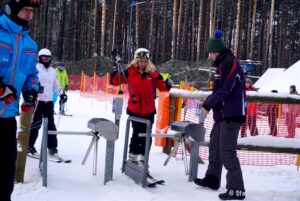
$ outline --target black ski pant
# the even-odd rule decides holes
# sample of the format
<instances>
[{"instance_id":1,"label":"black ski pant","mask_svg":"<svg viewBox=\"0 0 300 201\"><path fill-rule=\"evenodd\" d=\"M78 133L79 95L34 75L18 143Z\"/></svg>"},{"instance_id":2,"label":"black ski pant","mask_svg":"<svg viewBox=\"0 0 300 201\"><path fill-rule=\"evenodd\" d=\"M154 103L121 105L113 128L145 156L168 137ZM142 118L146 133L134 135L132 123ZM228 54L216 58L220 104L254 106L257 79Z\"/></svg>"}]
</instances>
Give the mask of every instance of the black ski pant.
<instances>
[{"instance_id":1,"label":"black ski pant","mask_svg":"<svg viewBox=\"0 0 300 201\"><path fill-rule=\"evenodd\" d=\"M53 105L53 101L47 101L49 102L42 101L38 101L37 106L36 104L36 109L33 116L33 120L31 125L31 129L29 141L29 148L34 146L35 143L38 136L39 130L41 128L42 122L42 118L47 117L48 119L48 130L56 131L56 127L54 123L54 115L53 111L54 107ZM48 149L57 149L57 143L58 145L57 139L57 135L48 135Z\"/></svg>"},{"instance_id":2,"label":"black ski pant","mask_svg":"<svg viewBox=\"0 0 300 201\"><path fill-rule=\"evenodd\" d=\"M237 157L237 151L236 153L238 135L242 123L224 120L214 123L211 133L210 137L209 152L209 163L208 168L205 175L211 175L217 178L221 181L222 168L223 164L227 172L226 178L227 182L226 188L229 189L240 190L244 190L244 185L240 163Z\"/></svg>"},{"instance_id":3,"label":"black ski pant","mask_svg":"<svg viewBox=\"0 0 300 201\"><path fill-rule=\"evenodd\" d=\"M143 123L134 121L132 121L132 127L133 131L129 147L129 153L145 155L146 139L146 137L139 137L138 135L141 133L146 133L147 129L147 125ZM152 125L154 121L154 114L150 114L152 115L143 116L139 116L135 115L135 117L138 117L150 120L151 124L150 128L150 132L151 134ZM152 140L150 137L150 148L151 146Z\"/></svg>"},{"instance_id":4,"label":"black ski pant","mask_svg":"<svg viewBox=\"0 0 300 201\"><path fill-rule=\"evenodd\" d=\"M16 143L16 133L17 127L15 117L10 117L12 118L0 118L0 126L1 136L0 145L0 149L2 156L2 167L0 173L0 200L3 201L10 201L12 192L13 192L15 175L16 163L17 152Z\"/></svg>"}]
</instances>

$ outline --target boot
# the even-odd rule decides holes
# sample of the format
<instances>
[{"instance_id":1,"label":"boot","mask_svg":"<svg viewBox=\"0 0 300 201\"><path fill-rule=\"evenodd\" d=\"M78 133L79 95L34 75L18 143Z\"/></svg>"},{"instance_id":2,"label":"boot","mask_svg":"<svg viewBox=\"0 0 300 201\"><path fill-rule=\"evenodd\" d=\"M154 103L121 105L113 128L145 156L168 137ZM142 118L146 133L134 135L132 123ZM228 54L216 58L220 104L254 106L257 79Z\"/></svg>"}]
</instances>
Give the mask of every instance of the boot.
<instances>
[{"instance_id":1,"label":"boot","mask_svg":"<svg viewBox=\"0 0 300 201\"><path fill-rule=\"evenodd\" d=\"M137 154L129 153L129 161L131 161L131 162L136 164L139 165L138 156Z\"/></svg>"},{"instance_id":2,"label":"boot","mask_svg":"<svg viewBox=\"0 0 300 201\"><path fill-rule=\"evenodd\" d=\"M138 160L139 166L143 167L144 165L145 156L140 154L139 156L138 154Z\"/></svg>"},{"instance_id":3,"label":"boot","mask_svg":"<svg viewBox=\"0 0 300 201\"><path fill-rule=\"evenodd\" d=\"M227 192L220 194L219 193L219 198L222 200L244 200L246 196L245 195L245 190L238 190L231 189L227 190Z\"/></svg>"},{"instance_id":4,"label":"boot","mask_svg":"<svg viewBox=\"0 0 300 201\"><path fill-rule=\"evenodd\" d=\"M40 156L40 155L37 151L34 146L30 146L29 148L28 146L27 155L30 157L35 158L39 158Z\"/></svg>"},{"instance_id":5,"label":"boot","mask_svg":"<svg viewBox=\"0 0 300 201\"><path fill-rule=\"evenodd\" d=\"M220 187L220 181L217 177L210 175L206 175L203 179L199 179L199 178L194 179L194 183L198 185L203 187L207 187L213 190L218 190Z\"/></svg>"}]
</instances>

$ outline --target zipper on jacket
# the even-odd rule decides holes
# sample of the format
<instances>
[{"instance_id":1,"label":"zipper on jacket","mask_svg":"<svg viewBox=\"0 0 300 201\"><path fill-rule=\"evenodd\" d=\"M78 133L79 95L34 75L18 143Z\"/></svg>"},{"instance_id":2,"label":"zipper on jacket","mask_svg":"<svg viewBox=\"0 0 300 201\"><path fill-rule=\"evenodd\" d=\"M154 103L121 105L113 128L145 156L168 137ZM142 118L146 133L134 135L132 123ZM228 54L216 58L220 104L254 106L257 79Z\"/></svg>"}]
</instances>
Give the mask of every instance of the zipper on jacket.
<instances>
[{"instance_id":1,"label":"zipper on jacket","mask_svg":"<svg viewBox=\"0 0 300 201\"><path fill-rule=\"evenodd\" d=\"M16 64L18 56L19 46L18 48L19 40L21 32L18 32L16 38L16 53L14 61L13 70L12 68L12 73L10 81L10 85L12 85L14 79L14 75L16 67L17 64Z\"/></svg>"}]
</instances>

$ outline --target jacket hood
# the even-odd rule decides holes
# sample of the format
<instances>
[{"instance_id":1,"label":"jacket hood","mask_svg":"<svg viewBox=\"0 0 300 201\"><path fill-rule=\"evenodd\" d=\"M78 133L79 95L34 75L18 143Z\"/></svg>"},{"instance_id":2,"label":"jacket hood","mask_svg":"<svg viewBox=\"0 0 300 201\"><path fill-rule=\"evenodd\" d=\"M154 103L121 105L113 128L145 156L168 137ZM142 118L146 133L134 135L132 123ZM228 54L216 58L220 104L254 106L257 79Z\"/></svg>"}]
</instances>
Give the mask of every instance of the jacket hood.
<instances>
[{"instance_id":1,"label":"jacket hood","mask_svg":"<svg viewBox=\"0 0 300 201\"><path fill-rule=\"evenodd\" d=\"M7 16L3 13L3 10L0 14L0 25L1 27L9 32L17 33L19 32L23 32L22 34L28 33L29 27L28 23L26 26L20 26L18 25L14 22Z\"/></svg>"}]
</instances>

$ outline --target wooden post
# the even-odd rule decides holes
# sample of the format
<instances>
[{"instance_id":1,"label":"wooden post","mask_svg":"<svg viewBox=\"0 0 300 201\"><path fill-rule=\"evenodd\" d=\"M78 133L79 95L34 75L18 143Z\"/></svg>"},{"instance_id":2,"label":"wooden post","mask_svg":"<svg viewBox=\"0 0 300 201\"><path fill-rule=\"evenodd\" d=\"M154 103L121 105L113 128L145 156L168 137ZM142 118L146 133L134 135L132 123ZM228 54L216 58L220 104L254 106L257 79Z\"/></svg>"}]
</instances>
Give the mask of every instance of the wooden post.
<instances>
[{"instance_id":1,"label":"wooden post","mask_svg":"<svg viewBox=\"0 0 300 201\"><path fill-rule=\"evenodd\" d=\"M20 120L21 130L18 134L17 138L18 146L17 158L16 165L16 182L20 182L23 183L24 181L24 175L26 163L27 152L29 140L31 124L31 122L33 114L33 110L26 112L21 112L19 122Z\"/></svg>"}]
</instances>

